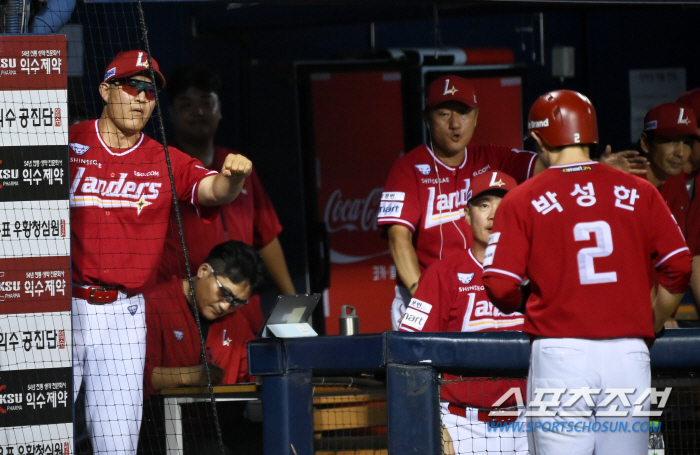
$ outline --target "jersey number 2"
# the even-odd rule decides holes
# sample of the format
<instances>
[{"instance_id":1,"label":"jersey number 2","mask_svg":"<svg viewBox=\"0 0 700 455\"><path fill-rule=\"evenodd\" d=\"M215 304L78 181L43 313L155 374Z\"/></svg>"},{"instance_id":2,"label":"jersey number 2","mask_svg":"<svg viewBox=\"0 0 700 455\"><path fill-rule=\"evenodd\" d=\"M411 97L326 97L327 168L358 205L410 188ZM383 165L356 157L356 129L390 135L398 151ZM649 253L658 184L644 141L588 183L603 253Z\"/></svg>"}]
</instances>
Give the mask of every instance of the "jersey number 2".
<instances>
[{"instance_id":1,"label":"jersey number 2","mask_svg":"<svg viewBox=\"0 0 700 455\"><path fill-rule=\"evenodd\" d=\"M617 282L617 276L616 272L596 272L594 268L594 258L601 257L608 257L613 251L613 246L611 230L609 224L604 221L577 223L574 228L574 237L576 241L585 241L590 240L591 233L595 234L597 244L595 247L583 248L579 251L577 256L580 281L582 285Z\"/></svg>"}]
</instances>

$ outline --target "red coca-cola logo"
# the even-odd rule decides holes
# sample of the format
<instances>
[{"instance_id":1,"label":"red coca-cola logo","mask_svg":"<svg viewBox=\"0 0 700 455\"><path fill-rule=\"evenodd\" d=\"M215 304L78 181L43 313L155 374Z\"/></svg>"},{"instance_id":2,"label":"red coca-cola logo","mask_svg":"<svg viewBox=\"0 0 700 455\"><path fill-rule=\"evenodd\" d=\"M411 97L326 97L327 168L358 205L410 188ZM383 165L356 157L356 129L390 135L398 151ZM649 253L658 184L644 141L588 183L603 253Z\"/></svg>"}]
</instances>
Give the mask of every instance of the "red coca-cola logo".
<instances>
[{"instance_id":1,"label":"red coca-cola logo","mask_svg":"<svg viewBox=\"0 0 700 455\"><path fill-rule=\"evenodd\" d=\"M327 227L329 233L341 231L362 231L364 232L377 230L377 213L381 198L383 188L379 187L373 189L366 198L348 199L343 198L341 189L336 189L330 196L327 202L324 215L324 221Z\"/></svg>"}]
</instances>

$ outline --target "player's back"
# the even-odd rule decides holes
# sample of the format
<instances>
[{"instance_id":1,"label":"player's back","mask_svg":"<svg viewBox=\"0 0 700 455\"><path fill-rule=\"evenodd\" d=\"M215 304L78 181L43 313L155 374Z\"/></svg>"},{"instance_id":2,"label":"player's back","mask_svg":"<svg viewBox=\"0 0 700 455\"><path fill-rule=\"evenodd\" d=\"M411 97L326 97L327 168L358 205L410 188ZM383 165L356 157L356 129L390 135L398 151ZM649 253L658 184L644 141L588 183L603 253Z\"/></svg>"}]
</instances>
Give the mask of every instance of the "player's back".
<instances>
[{"instance_id":1,"label":"player's back","mask_svg":"<svg viewBox=\"0 0 700 455\"><path fill-rule=\"evenodd\" d=\"M663 200L653 186L646 181L594 162L552 167L514 190L503 201L495 220L494 233L501 232L497 242L491 242L494 248L493 263L487 270L500 269L531 278L532 292L527 304L525 331L532 336L588 338L653 337L653 328L648 273L651 261L656 265L684 246L683 238ZM519 251L526 249L528 254L509 254L508 250ZM515 223L520 227L514 230L509 223Z\"/></svg>"}]
</instances>

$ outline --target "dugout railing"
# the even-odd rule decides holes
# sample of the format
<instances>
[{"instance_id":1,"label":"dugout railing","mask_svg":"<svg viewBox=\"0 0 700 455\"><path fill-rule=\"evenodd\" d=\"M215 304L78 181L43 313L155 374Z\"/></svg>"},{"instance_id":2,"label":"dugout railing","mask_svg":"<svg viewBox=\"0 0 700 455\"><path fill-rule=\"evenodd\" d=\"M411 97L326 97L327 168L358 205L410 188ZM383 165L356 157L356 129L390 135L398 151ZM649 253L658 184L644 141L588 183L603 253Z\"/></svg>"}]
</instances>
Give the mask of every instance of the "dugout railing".
<instances>
[{"instance_id":1,"label":"dugout railing","mask_svg":"<svg viewBox=\"0 0 700 455\"><path fill-rule=\"evenodd\" d=\"M372 377L386 381L388 436L389 454L420 453L426 455L438 455L442 453L439 401L440 374L446 372L467 377L491 376L508 377L522 377L527 373L531 344L525 334L512 332L452 333L414 333L386 332L382 334L286 339L261 339L248 343L249 372L262 380L263 429L265 455L314 455L313 427L313 376L357 376ZM651 347L653 385L683 384L692 398L700 370L700 329L671 329ZM694 415L682 417L694 419L695 403L691 399L675 409ZM694 427L685 430L693 437ZM694 453L692 447L683 453ZM692 446L695 440L684 442Z\"/></svg>"}]
</instances>

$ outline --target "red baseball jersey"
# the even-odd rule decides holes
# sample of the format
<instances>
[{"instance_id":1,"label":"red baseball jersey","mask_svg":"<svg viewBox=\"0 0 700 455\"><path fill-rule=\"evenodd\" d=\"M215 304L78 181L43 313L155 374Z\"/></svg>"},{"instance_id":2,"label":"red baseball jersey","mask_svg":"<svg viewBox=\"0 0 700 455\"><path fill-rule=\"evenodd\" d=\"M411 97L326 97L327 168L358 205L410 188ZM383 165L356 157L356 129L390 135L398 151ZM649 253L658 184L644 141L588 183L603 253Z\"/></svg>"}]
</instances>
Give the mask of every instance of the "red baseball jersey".
<instances>
[{"instance_id":1,"label":"red baseball jersey","mask_svg":"<svg viewBox=\"0 0 700 455\"><path fill-rule=\"evenodd\" d=\"M401 332L488 332L508 330L523 330L523 315L519 313L504 314L490 303L481 279L483 269L470 250L460 251L430 265L421 276L420 283L399 326ZM512 387L521 387L524 397L526 383L525 379L497 380L490 378L472 378L462 381L456 376L445 374L444 378L448 381L442 388L440 393L443 399L451 403L478 408L489 408ZM513 400L503 403L500 407L511 406L515 404Z\"/></svg>"},{"instance_id":2,"label":"red baseball jersey","mask_svg":"<svg viewBox=\"0 0 700 455\"><path fill-rule=\"evenodd\" d=\"M507 316L492 305L486 293L482 280L483 269L470 250L456 252L443 260L431 264L421 276L420 283L411 301L399 327L399 331L442 332L464 332L522 330L524 322L523 315L516 312ZM498 380L491 378L473 378L461 380L456 376L445 374L445 380L455 382L447 382L441 389L441 395L444 400L460 405L481 408L489 408L512 387L521 387L521 393L525 396L526 379ZM516 402L512 399L498 407L513 406Z\"/></svg>"},{"instance_id":3,"label":"red baseball jersey","mask_svg":"<svg viewBox=\"0 0 700 455\"><path fill-rule=\"evenodd\" d=\"M254 168L251 175L246 178L241 193L231 202L220 207L220 214L210 223L201 219L194 207L186 203L180 203L180 212L185 240L187 246L190 267L193 272L205 261L213 247L228 240L237 240L259 249L265 246L277 237L282 229L273 206ZM160 266L158 282L168 282L174 276L178 278L187 278L181 241L173 210L171 226L167 231L164 254ZM249 298L249 304L239 310L251 323L251 329L256 333L264 322L260 307L260 297L256 295ZM221 170L227 155L235 152L223 147L215 146L215 155L209 170Z\"/></svg>"},{"instance_id":4,"label":"red baseball jersey","mask_svg":"<svg viewBox=\"0 0 700 455\"><path fill-rule=\"evenodd\" d=\"M456 252L443 260L431 264L421 276L420 283L411 301L399 327L399 331L443 332L447 331L460 332L522 330L524 321L522 314L516 312L509 315L504 314L492 305L486 293L482 280L483 269L470 250Z\"/></svg>"},{"instance_id":5,"label":"red baseball jersey","mask_svg":"<svg viewBox=\"0 0 700 455\"><path fill-rule=\"evenodd\" d=\"M554 166L507 194L498 209L485 260L485 281L492 275L520 282L529 276L532 290L525 315L525 331L532 337L558 337L596 339L628 337L633 338L653 338L653 320L648 279L650 264L659 269L691 258L681 232L656 188L644 180L595 162L586 162L564 166Z\"/></svg>"},{"instance_id":6,"label":"red baseball jersey","mask_svg":"<svg viewBox=\"0 0 700 455\"><path fill-rule=\"evenodd\" d=\"M686 235L686 229L688 214L690 210L691 200L686 184L687 176L683 173L676 176L669 176L667 179L658 189L684 235ZM644 175L639 177L645 177Z\"/></svg>"},{"instance_id":7,"label":"red baseball jersey","mask_svg":"<svg viewBox=\"0 0 700 455\"><path fill-rule=\"evenodd\" d=\"M102 139L98 131L98 120L73 125L69 129L71 185L70 190L71 224L71 254L73 281L80 284L117 286L128 292L140 292L155 283L170 214L172 195L164 148L161 144L142 133L136 145L129 149L115 149L108 146ZM205 177L216 173L203 168L200 162L173 148L169 149L178 200L187 201L198 210L197 191L199 182ZM208 209L203 214L208 217L215 211Z\"/></svg>"},{"instance_id":8,"label":"red baseball jersey","mask_svg":"<svg viewBox=\"0 0 700 455\"><path fill-rule=\"evenodd\" d=\"M692 255L695 256L700 255L700 171L695 171L695 173L686 176L687 181L691 181L692 199L686 222L686 239Z\"/></svg>"},{"instance_id":9,"label":"red baseball jersey","mask_svg":"<svg viewBox=\"0 0 700 455\"><path fill-rule=\"evenodd\" d=\"M184 296L182 281L177 280L169 283L160 284L144 293L146 309L147 337L147 348L144 378L146 387L146 393L151 395L156 393L151 381L153 369L157 367L186 367L195 366L203 363L201 356L201 345L195 320L190 306ZM212 353L213 363L224 369L223 385L249 381L246 345L249 340L255 339L245 318L236 312L214 321L209 328L205 346Z\"/></svg>"},{"instance_id":10,"label":"red baseball jersey","mask_svg":"<svg viewBox=\"0 0 700 455\"><path fill-rule=\"evenodd\" d=\"M436 260L444 258L457 251L468 249L472 243L472 232L463 217L472 178L491 169L498 169L514 177L520 184L532 175L537 157L535 153L493 145L471 145L467 147L463 163L457 167L448 166L438 159L427 146L421 145L397 160L392 166L384 188L378 212L378 225L388 227L395 224L406 226L413 232L413 244L422 270Z\"/></svg>"}]
</instances>

